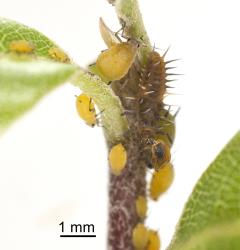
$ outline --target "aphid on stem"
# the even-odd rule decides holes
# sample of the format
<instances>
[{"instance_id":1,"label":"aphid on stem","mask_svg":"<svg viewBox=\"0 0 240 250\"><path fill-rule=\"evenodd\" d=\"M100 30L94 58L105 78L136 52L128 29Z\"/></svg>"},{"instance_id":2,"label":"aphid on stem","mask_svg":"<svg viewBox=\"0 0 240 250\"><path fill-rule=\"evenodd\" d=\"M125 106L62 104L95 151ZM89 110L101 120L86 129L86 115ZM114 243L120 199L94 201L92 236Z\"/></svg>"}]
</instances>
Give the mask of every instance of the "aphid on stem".
<instances>
[{"instance_id":1,"label":"aphid on stem","mask_svg":"<svg viewBox=\"0 0 240 250\"><path fill-rule=\"evenodd\" d=\"M120 79L126 75L135 59L137 53L138 45L135 41L130 40L126 42L122 42L117 39L116 35L113 35L113 33L105 24L101 18L100 21L100 29L103 39L109 48L101 53L98 57L96 63L97 71L108 81L114 81Z\"/></svg>"},{"instance_id":2,"label":"aphid on stem","mask_svg":"<svg viewBox=\"0 0 240 250\"><path fill-rule=\"evenodd\" d=\"M125 148L122 143L121 143L114 145L111 149L109 153L109 158L108 156L110 166L111 168L111 172L115 175L117 176L120 175L124 168L125 168L127 160L127 152Z\"/></svg>"},{"instance_id":3,"label":"aphid on stem","mask_svg":"<svg viewBox=\"0 0 240 250\"><path fill-rule=\"evenodd\" d=\"M99 122L98 115L102 113L104 111L102 111L98 114L96 114L96 112L92 98L85 94L80 94L82 95L76 96L76 108L79 115L86 123L88 125L92 127L96 126L94 125L99 125Z\"/></svg>"}]
</instances>

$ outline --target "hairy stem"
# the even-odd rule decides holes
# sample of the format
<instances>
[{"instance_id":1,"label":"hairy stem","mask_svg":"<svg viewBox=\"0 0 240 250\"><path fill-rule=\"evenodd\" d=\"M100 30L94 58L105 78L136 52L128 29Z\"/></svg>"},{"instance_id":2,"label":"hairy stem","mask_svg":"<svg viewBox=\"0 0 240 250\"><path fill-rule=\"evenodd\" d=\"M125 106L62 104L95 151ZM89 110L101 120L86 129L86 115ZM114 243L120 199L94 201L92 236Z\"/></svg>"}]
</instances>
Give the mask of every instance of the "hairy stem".
<instances>
[{"instance_id":1,"label":"hairy stem","mask_svg":"<svg viewBox=\"0 0 240 250\"><path fill-rule=\"evenodd\" d=\"M110 175L109 194L109 221L108 244L108 250L134 250L134 247L132 243L132 233L135 226L141 222L143 223L137 214L136 209L136 200L139 195L146 196L146 167L140 159L141 150L138 127L135 126L137 116L127 116L129 127L128 135L125 135L125 139L124 141L127 147L128 159L127 165L123 173L119 176ZM139 50L138 59L143 65L146 63L148 56L152 49L143 23L141 14L138 5L137 0L107 0L115 6L118 17L124 29L124 33L126 36L139 42L140 46ZM133 66L131 70L132 74L127 75L123 80L113 82L112 86L115 92L120 98L124 109L128 109L128 105L125 98L123 96L131 95L131 90L133 90L136 94L138 90L138 84L135 80L138 73ZM127 87L123 91L124 82L128 82L130 89Z\"/></svg>"},{"instance_id":2,"label":"hairy stem","mask_svg":"<svg viewBox=\"0 0 240 250\"><path fill-rule=\"evenodd\" d=\"M134 159L138 153L136 148L131 149L133 150L128 150L128 156L130 159L123 173L119 176L110 175L109 197L109 225L108 246L108 250L134 250L132 243L132 231L133 229L139 221L139 218L136 212L135 202L139 194L145 196L146 191L145 190L146 185L145 174L146 170L144 166L140 166L136 160Z\"/></svg>"},{"instance_id":3,"label":"hairy stem","mask_svg":"<svg viewBox=\"0 0 240 250\"><path fill-rule=\"evenodd\" d=\"M114 2L118 17L120 21L124 28L124 33L129 37L137 40L140 44L141 45L139 51L139 57L142 62L146 62L146 60L147 56L152 49L147 33L145 29L141 14L139 8L137 0L115 0Z\"/></svg>"},{"instance_id":4,"label":"hairy stem","mask_svg":"<svg viewBox=\"0 0 240 250\"><path fill-rule=\"evenodd\" d=\"M86 72L81 69L80 68L73 77L71 82L78 87L88 95L91 96L98 107L100 111L102 111L101 117L102 123L104 130L105 136L108 143L115 143L122 140L128 128L126 117L122 115L123 111L122 106L118 97L114 93L110 87L98 77Z\"/></svg>"}]
</instances>

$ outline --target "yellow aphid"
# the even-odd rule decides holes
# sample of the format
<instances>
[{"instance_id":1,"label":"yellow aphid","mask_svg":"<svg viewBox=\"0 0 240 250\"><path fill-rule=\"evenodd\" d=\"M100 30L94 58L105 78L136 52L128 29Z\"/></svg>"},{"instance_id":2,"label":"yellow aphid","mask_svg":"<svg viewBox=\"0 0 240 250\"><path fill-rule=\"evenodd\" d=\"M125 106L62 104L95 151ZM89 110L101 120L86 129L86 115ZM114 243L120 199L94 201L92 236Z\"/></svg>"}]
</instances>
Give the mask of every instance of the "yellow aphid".
<instances>
[{"instance_id":1,"label":"yellow aphid","mask_svg":"<svg viewBox=\"0 0 240 250\"><path fill-rule=\"evenodd\" d=\"M174 176L174 172L173 167L171 163L166 163L159 171L155 171L152 176L152 178L150 184L150 196L153 200L157 200L161 194L162 194L167 191L167 190L171 185L173 181Z\"/></svg>"},{"instance_id":2,"label":"yellow aphid","mask_svg":"<svg viewBox=\"0 0 240 250\"><path fill-rule=\"evenodd\" d=\"M146 250L160 250L160 240L159 236L157 232L152 230L149 230L148 232L149 236L147 237L149 237L148 241L148 245Z\"/></svg>"},{"instance_id":3,"label":"yellow aphid","mask_svg":"<svg viewBox=\"0 0 240 250\"><path fill-rule=\"evenodd\" d=\"M132 237L132 241L133 245L136 250L145 250L148 242L148 238L149 236L147 228L141 223L140 223L136 225L136 226L133 230Z\"/></svg>"},{"instance_id":4,"label":"yellow aphid","mask_svg":"<svg viewBox=\"0 0 240 250\"><path fill-rule=\"evenodd\" d=\"M96 115L96 111L92 100L89 96L85 94L80 94L76 99L76 108L80 117L90 126L93 127L96 125L97 121Z\"/></svg>"},{"instance_id":5,"label":"yellow aphid","mask_svg":"<svg viewBox=\"0 0 240 250\"><path fill-rule=\"evenodd\" d=\"M105 23L104 22L102 18L100 18L99 21L99 27L101 35L105 43L109 48L113 45L120 42L117 38L115 33L109 29Z\"/></svg>"},{"instance_id":6,"label":"yellow aphid","mask_svg":"<svg viewBox=\"0 0 240 250\"><path fill-rule=\"evenodd\" d=\"M143 220L145 219L147 211L147 201L145 197L143 196L138 196L137 200L136 201L136 210L139 217Z\"/></svg>"},{"instance_id":7,"label":"yellow aphid","mask_svg":"<svg viewBox=\"0 0 240 250\"><path fill-rule=\"evenodd\" d=\"M98 56L96 64L99 71L108 81L112 81L121 79L122 77L126 75L130 68L135 58L137 51L137 47L134 43L128 42L124 42L122 43L112 45L109 49L108 49L103 52Z\"/></svg>"},{"instance_id":8,"label":"yellow aphid","mask_svg":"<svg viewBox=\"0 0 240 250\"><path fill-rule=\"evenodd\" d=\"M127 153L125 147L120 143L112 147L109 153L109 162L111 169L112 173L117 176L120 175L126 164L127 160Z\"/></svg>"},{"instance_id":9,"label":"yellow aphid","mask_svg":"<svg viewBox=\"0 0 240 250\"><path fill-rule=\"evenodd\" d=\"M167 163L170 162L171 158L170 149L169 145L166 144L163 140L159 139L158 139L153 143L152 147L151 152L152 150L152 160L153 166L156 171L159 171L162 166Z\"/></svg>"},{"instance_id":10,"label":"yellow aphid","mask_svg":"<svg viewBox=\"0 0 240 250\"><path fill-rule=\"evenodd\" d=\"M56 47L53 47L49 49L48 52L51 58L55 60L56 61L65 63L69 63L70 61L69 57L67 56L65 52L60 49Z\"/></svg>"},{"instance_id":11,"label":"yellow aphid","mask_svg":"<svg viewBox=\"0 0 240 250\"><path fill-rule=\"evenodd\" d=\"M34 45L31 43L25 40L20 40L16 41L12 41L9 45L9 49L13 52L20 53L29 53L33 52L34 48Z\"/></svg>"},{"instance_id":12,"label":"yellow aphid","mask_svg":"<svg viewBox=\"0 0 240 250\"><path fill-rule=\"evenodd\" d=\"M88 68L90 71L92 73L100 77L102 81L103 80L105 82L109 82L109 80L108 79L104 77L104 74L103 76L96 65L96 63L94 63L90 65L89 64Z\"/></svg>"}]
</instances>

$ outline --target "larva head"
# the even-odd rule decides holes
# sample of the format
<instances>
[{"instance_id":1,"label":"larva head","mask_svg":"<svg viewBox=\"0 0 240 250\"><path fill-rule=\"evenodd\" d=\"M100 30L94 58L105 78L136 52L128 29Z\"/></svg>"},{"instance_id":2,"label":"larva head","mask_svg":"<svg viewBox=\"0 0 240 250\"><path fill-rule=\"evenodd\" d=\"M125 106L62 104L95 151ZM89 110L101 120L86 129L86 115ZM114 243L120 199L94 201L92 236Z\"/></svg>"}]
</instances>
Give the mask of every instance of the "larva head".
<instances>
[{"instance_id":1,"label":"larva head","mask_svg":"<svg viewBox=\"0 0 240 250\"><path fill-rule=\"evenodd\" d=\"M138 223L133 230L132 235L132 241L133 245L136 250L145 250L148 242L148 237L149 237L147 228L142 223Z\"/></svg>"},{"instance_id":2,"label":"larva head","mask_svg":"<svg viewBox=\"0 0 240 250\"><path fill-rule=\"evenodd\" d=\"M92 100L89 96L85 94L80 94L76 99L76 108L79 115L87 124L88 125L92 127L96 125L97 122L96 117L96 111Z\"/></svg>"},{"instance_id":3,"label":"larva head","mask_svg":"<svg viewBox=\"0 0 240 250\"><path fill-rule=\"evenodd\" d=\"M150 191L150 196L153 200L157 200L161 194L162 194L168 190L168 189L171 185L173 181L174 176L174 172L173 167L171 163L167 163L158 171L153 173L152 178L150 184L150 188L149 193Z\"/></svg>"},{"instance_id":4,"label":"larva head","mask_svg":"<svg viewBox=\"0 0 240 250\"><path fill-rule=\"evenodd\" d=\"M147 249L145 250L160 250L160 239L157 231L151 230L148 231L149 236Z\"/></svg>"},{"instance_id":5,"label":"larva head","mask_svg":"<svg viewBox=\"0 0 240 250\"><path fill-rule=\"evenodd\" d=\"M99 27L101 35L105 43L108 47L109 48L115 44L120 43L120 42L117 38L114 32L109 29L101 17L99 20Z\"/></svg>"},{"instance_id":6,"label":"larva head","mask_svg":"<svg viewBox=\"0 0 240 250\"><path fill-rule=\"evenodd\" d=\"M138 196L137 200L136 201L136 209L137 213L140 218L140 219L144 220L146 218L147 210L147 201L146 197L142 196Z\"/></svg>"},{"instance_id":7,"label":"larva head","mask_svg":"<svg viewBox=\"0 0 240 250\"><path fill-rule=\"evenodd\" d=\"M166 163L170 162L171 159L170 148L163 140L159 139L157 139L152 146L152 160L153 166L156 171L159 171L161 167L163 167Z\"/></svg>"},{"instance_id":8,"label":"larva head","mask_svg":"<svg viewBox=\"0 0 240 250\"><path fill-rule=\"evenodd\" d=\"M117 176L121 174L122 171L125 167L127 160L127 152L125 148L122 143L120 143L112 147L109 153L109 158L108 156L110 166L111 168L112 173Z\"/></svg>"},{"instance_id":9,"label":"larva head","mask_svg":"<svg viewBox=\"0 0 240 250\"><path fill-rule=\"evenodd\" d=\"M108 49L103 52L98 56L96 64L99 71L104 77L110 81L118 80L125 76L129 70L135 58L137 51L137 47L134 43L130 42L125 42L113 45Z\"/></svg>"},{"instance_id":10,"label":"larva head","mask_svg":"<svg viewBox=\"0 0 240 250\"><path fill-rule=\"evenodd\" d=\"M70 61L70 59L64 51L59 48L55 47L53 47L48 50L49 55L53 60L64 63L69 63Z\"/></svg>"},{"instance_id":11,"label":"larva head","mask_svg":"<svg viewBox=\"0 0 240 250\"><path fill-rule=\"evenodd\" d=\"M29 53L33 52L34 48L34 45L32 43L25 40L15 40L17 41L12 41L9 45L9 49L11 52L22 53Z\"/></svg>"}]
</instances>

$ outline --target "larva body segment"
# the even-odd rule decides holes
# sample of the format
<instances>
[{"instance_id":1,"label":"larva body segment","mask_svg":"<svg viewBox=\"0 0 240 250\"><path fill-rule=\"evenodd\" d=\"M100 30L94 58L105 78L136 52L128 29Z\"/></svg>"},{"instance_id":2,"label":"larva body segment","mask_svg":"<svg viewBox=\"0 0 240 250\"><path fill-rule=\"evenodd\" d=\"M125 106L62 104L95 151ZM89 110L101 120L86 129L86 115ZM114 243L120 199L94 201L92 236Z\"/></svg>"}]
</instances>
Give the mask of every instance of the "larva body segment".
<instances>
[{"instance_id":1,"label":"larva body segment","mask_svg":"<svg viewBox=\"0 0 240 250\"><path fill-rule=\"evenodd\" d=\"M175 123L175 115L172 115L169 111L169 110L164 109L160 111L160 115L159 126L160 128L161 126L162 134L159 134L154 138L162 140L170 147L172 147L175 137L176 130Z\"/></svg>"}]
</instances>

